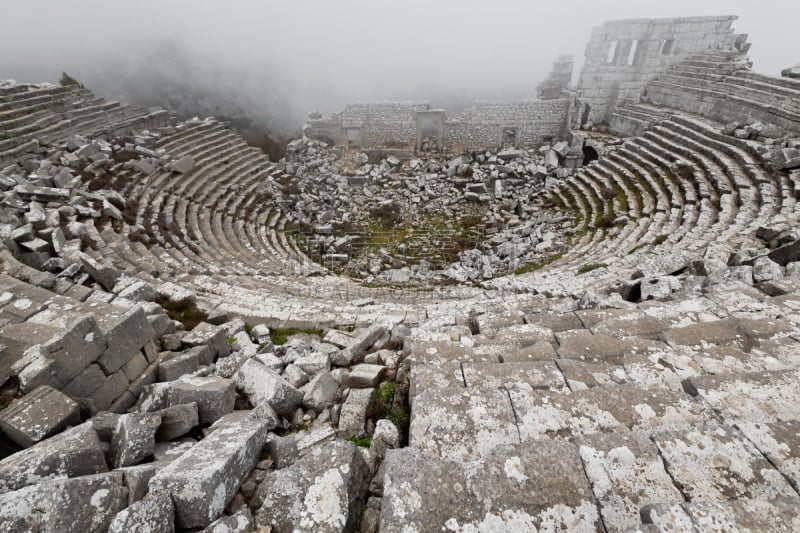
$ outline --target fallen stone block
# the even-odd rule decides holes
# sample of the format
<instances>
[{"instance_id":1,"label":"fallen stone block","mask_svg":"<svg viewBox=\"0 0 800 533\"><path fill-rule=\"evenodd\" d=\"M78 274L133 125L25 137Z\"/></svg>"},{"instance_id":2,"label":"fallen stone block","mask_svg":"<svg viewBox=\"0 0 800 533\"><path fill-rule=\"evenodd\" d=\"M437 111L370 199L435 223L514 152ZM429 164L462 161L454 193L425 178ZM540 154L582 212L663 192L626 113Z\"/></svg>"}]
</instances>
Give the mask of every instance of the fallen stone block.
<instances>
[{"instance_id":1,"label":"fallen stone block","mask_svg":"<svg viewBox=\"0 0 800 533\"><path fill-rule=\"evenodd\" d=\"M29 485L38 483L48 478L59 476L75 477L105 472L108 470L103 449L96 433L90 423L84 423L10 456L0 461L0 491L13 491Z\"/></svg>"},{"instance_id":2,"label":"fallen stone block","mask_svg":"<svg viewBox=\"0 0 800 533\"><path fill-rule=\"evenodd\" d=\"M108 292L112 292L114 287L121 276L121 272L115 268L104 265L99 263L86 254L80 253L79 257L84 270L98 283Z\"/></svg>"},{"instance_id":3,"label":"fallen stone block","mask_svg":"<svg viewBox=\"0 0 800 533\"><path fill-rule=\"evenodd\" d=\"M293 387L277 373L269 369L254 357L244 363L235 377L237 386L244 391L254 406L266 401L274 409L277 414L288 417L292 415L295 410L303 401L303 394L297 389Z\"/></svg>"},{"instance_id":4,"label":"fallen stone block","mask_svg":"<svg viewBox=\"0 0 800 533\"><path fill-rule=\"evenodd\" d=\"M214 353L214 358L224 357L230 354L231 348L227 340L224 327L217 326L204 322L202 322L185 335L182 340L183 344L189 347L208 345Z\"/></svg>"},{"instance_id":5,"label":"fallen stone block","mask_svg":"<svg viewBox=\"0 0 800 533\"><path fill-rule=\"evenodd\" d=\"M343 366L348 366L356 359L363 356L372 345L386 334L386 330L382 325L374 324L356 337L355 342L351 344L346 348L331 355L331 361L334 365Z\"/></svg>"},{"instance_id":6,"label":"fallen stone block","mask_svg":"<svg viewBox=\"0 0 800 533\"><path fill-rule=\"evenodd\" d=\"M251 503L253 507L260 506L256 514L256 527L271 527L276 531L309 531L332 532L355 531L369 480L369 470L361 454L353 443L345 441L334 441L309 453L288 468L268 472Z\"/></svg>"},{"instance_id":7,"label":"fallen stone block","mask_svg":"<svg viewBox=\"0 0 800 533\"><path fill-rule=\"evenodd\" d=\"M365 432L365 426L368 409L374 393L374 389L368 388L366 389L352 389L348 395L341 409L339 417L339 434L344 437L362 436Z\"/></svg>"},{"instance_id":8,"label":"fallen stone block","mask_svg":"<svg viewBox=\"0 0 800 533\"><path fill-rule=\"evenodd\" d=\"M249 509L245 508L229 516L223 516L209 525L202 533L247 533L252 530L253 522L253 517Z\"/></svg>"},{"instance_id":9,"label":"fallen stone block","mask_svg":"<svg viewBox=\"0 0 800 533\"><path fill-rule=\"evenodd\" d=\"M127 490L122 483L122 475L118 473L107 473L72 479L64 479L49 481L0 495L0 523L4 531L18 532L29 531L77 533L104 533L113 519L127 504Z\"/></svg>"},{"instance_id":10,"label":"fallen stone block","mask_svg":"<svg viewBox=\"0 0 800 533\"><path fill-rule=\"evenodd\" d=\"M181 158L170 163L169 168L173 171L181 174L185 174L191 171L194 167L194 159L188 155Z\"/></svg>"},{"instance_id":11,"label":"fallen stone block","mask_svg":"<svg viewBox=\"0 0 800 533\"><path fill-rule=\"evenodd\" d=\"M155 333L142 308L137 306L129 309L120 308L115 306L109 306L96 316L99 324L105 336L108 347L98 361L106 374L111 374L124 366L134 354L144 347L147 342L155 339Z\"/></svg>"},{"instance_id":12,"label":"fallen stone block","mask_svg":"<svg viewBox=\"0 0 800 533\"><path fill-rule=\"evenodd\" d=\"M156 438L160 441L167 441L172 440L185 434L191 430L199 424L199 415L197 403L191 403L181 404L172 406L159 411L161 418L161 423L156 433Z\"/></svg>"},{"instance_id":13,"label":"fallen stone block","mask_svg":"<svg viewBox=\"0 0 800 533\"><path fill-rule=\"evenodd\" d=\"M345 380L344 387L359 388L368 388L377 386L384 371L385 367L381 365L369 364L358 364L350 368L350 372Z\"/></svg>"},{"instance_id":14,"label":"fallen stone block","mask_svg":"<svg viewBox=\"0 0 800 533\"><path fill-rule=\"evenodd\" d=\"M240 417L233 413L215 423L213 432L155 475L149 483L151 493L165 492L171 495L175 508L176 526L183 528L193 528L206 527L219 516L236 493L244 477L252 470L259 458L268 433L267 423L255 416Z\"/></svg>"},{"instance_id":15,"label":"fallen stone block","mask_svg":"<svg viewBox=\"0 0 800 533\"><path fill-rule=\"evenodd\" d=\"M23 398L14 402L0 413L0 428L15 442L25 448L32 446L38 442L59 432L69 426L75 426L81 423L79 408L77 403L64 394L48 386L41 386Z\"/></svg>"},{"instance_id":16,"label":"fallen stone block","mask_svg":"<svg viewBox=\"0 0 800 533\"><path fill-rule=\"evenodd\" d=\"M336 433L334 429L326 424L306 431L299 431L283 437L271 435L266 445L266 447L275 468L280 469L287 467L294 463L297 459L335 439Z\"/></svg>"},{"instance_id":17,"label":"fallen stone block","mask_svg":"<svg viewBox=\"0 0 800 533\"><path fill-rule=\"evenodd\" d=\"M172 381L186 374L190 374L194 372L198 369L199 365L197 353L183 353L179 354L169 354L172 356L164 359L158 366L158 380L162 382Z\"/></svg>"},{"instance_id":18,"label":"fallen stone block","mask_svg":"<svg viewBox=\"0 0 800 533\"><path fill-rule=\"evenodd\" d=\"M336 400L338 396L339 385L329 371L321 371L304 387L305 391L303 398L303 404L307 407L312 409L318 413L331 406Z\"/></svg>"},{"instance_id":19,"label":"fallen stone block","mask_svg":"<svg viewBox=\"0 0 800 533\"><path fill-rule=\"evenodd\" d=\"M42 385L47 385L60 390L76 377L106 350L106 340L94 318L88 315L67 314L62 321L49 322L49 325L57 327L56 331L48 341L43 344L32 361L19 372L20 385L23 392L28 392Z\"/></svg>"},{"instance_id":20,"label":"fallen stone block","mask_svg":"<svg viewBox=\"0 0 800 533\"><path fill-rule=\"evenodd\" d=\"M769 259L770 259L781 266L785 267L790 262L800 261L800 239L793 242L772 250L768 255Z\"/></svg>"},{"instance_id":21,"label":"fallen stone block","mask_svg":"<svg viewBox=\"0 0 800 533\"><path fill-rule=\"evenodd\" d=\"M174 524L174 508L171 498L165 494L155 494L134 503L121 511L115 516L108 528L108 533L170 533L175 531Z\"/></svg>"},{"instance_id":22,"label":"fallen stone block","mask_svg":"<svg viewBox=\"0 0 800 533\"><path fill-rule=\"evenodd\" d=\"M153 454L155 443L155 434L161 423L161 415L153 413L132 413L119 416L111 443L110 452L110 461L113 468L128 466L138 463Z\"/></svg>"},{"instance_id":23,"label":"fallen stone block","mask_svg":"<svg viewBox=\"0 0 800 533\"><path fill-rule=\"evenodd\" d=\"M213 423L233 410L236 396L234 381L225 378L213 377L187 376L169 383L166 396L168 405L173 406L188 403L196 403L198 407L200 423Z\"/></svg>"}]
</instances>

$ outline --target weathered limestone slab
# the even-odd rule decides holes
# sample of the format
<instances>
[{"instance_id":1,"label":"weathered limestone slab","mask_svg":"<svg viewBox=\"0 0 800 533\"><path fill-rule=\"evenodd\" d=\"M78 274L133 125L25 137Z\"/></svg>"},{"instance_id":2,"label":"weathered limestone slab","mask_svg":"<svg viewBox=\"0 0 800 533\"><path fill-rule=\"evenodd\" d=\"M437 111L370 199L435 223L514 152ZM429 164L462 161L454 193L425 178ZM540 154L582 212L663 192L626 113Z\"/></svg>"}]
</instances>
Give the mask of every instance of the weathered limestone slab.
<instances>
[{"instance_id":1,"label":"weathered limestone slab","mask_svg":"<svg viewBox=\"0 0 800 533\"><path fill-rule=\"evenodd\" d=\"M310 376L312 376L322 371L329 371L331 366L329 354L318 352L312 352L312 353L299 358L292 363Z\"/></svg>"},{"instance_id":2,"label":"weathered limestone slab","mask_svg":"<svg viewBox=\"0 0 800 533\"><path fill-rule=\"evenodd\" d=\"M245 508L229 516L223 516L209 525L202 533L247 533L252 531L254 520L249 508Z\"/></svg>"},{"instance_id":3,"label":"weathered limestone slab","mask_svg":"<svg viewBox=\"0 0 800 533\"><path fill-rule=\"evenodd\" d=\"M624 384L630 381L624 366L598 363L590 363L577 360L567 359L559 359L556 364L563 374L571 390L576 391L596 387L605 387Z\"/></svg>"},{"instance_id":4,"label":"weathered limestone slab","mask_svg":"<svg viewBox=\"0 0 800 533\"><path fill-rule=\"evenodd\" d=\"M689 378L683 384L686 391L693 395L698 395L710 406L724 413L725 418L731 420L767 423L785 420L795 420L799 418L797 406L800 405L800 371L787 371L785 372L765 372L714 376L708 375Z\"/></svg>"},{"instance_id":5,"label":"weathered limestone slab","mask_svg":"<svg viewBox=\"0 0 800 533\"><path fill-rule=\"evenodd\" d=\"M117 421L117 425L111 441L110 456L110 462L113 468L128 466L135 464L152 455L155 444L155 433L161 423L161 415L152 413L132 413L120 416Z\"/></svg>"},{"instance_id":6,"label":"weathered limestone slab","mask_svg":"<svg viewBox=\"0 0 800 533\"><path fill-rule=\"evenodd\" d=\"M78 404L64 394L47 386L41 386L23 398L14 402L0 413L0 428L13 440L22 447L29 447L42 440L59 432L68 426L77 426L81 421Z\"/></svg>"},{"instance_id":7,"label":"weathered limestone slab","mask_svg":"<svg viewBox=\"0 0 800 533\"><path fill-rule=\"evenodd\" d=\"M740 423L736 424L744 434L795 487L800 486L800 421L794 420L792 421L783 421L772 423L762 423L756 422Z\"/></svg>"},{"instance_id":8,"label":"weathered limestone slab","mask_svg":"<svg viewBox=\"0 0 800 533\"><path fill-rule=\"evenodd\" d=\"M469 461L492 454L494 449L502 445L519 443L520 439L511 402L507 392L503 390L482 390L478 393L462 388L443 389L420 390L416 394L412 411L409 434L409 445L418 448L427 454L457 461Z\"/></svg>"},{"instance_id":9,"label":"weathered limestone slab","mask_svg":"<svg viewBox=\"0 0 800 533\"><path fill-rule=\"evenodd\" d=\"M154 533L158 532L171 533L175 531L174 524L174 508L171 498L165 494L155 494L134 503L121 511L115 516L108 528L108 533Z\"/></svg>"},{"instance_id":10,"label":"weathered limestone slab","mask_svg":"<svg viewBox=\"0 0 800 533\"><path fill-rule=\"evenodd\" d=\"M168 407L158 412L161 418L161 422L156 433L156 438L160 441L168 441L184 435L199 424L199 415L197 403L192 402Z\"/></svg>"},{"instance_id":11,"label":"weathered limestone slab","mask_svg":"<svg viewBox=\"0 0 800 533\"><path fill-rule=\"evenodd\" d=\"M106 337L108 348L99 359L98 362L106 374L111 374L124 366L146 343L154 338L155 334L142 308L137 306L129 309L118 308L110 306L119 311L111 312L107 309L97 315L98 322Z\"/></svg>"},{"instance_id":12,"label":"weathered limestone slab","mask_svg":"<svg viewBox=\"0 0 800 533\"><path fill-rule=\"evenodd\" d=\"M206 527L219 516L238 490L242 480L252 469L258 460L263 446L267 439L268 425L265 421L255 416L240 417L235 412L218 421L208 436L156 474L149 483L151 493L166 492L171 495L175 506L175 521L177 526L183 528Z\"/></svg>"},{"instance_id":13,"label":"weathered limestone slab","mask_svg":"<svg viewBox=\"0 0 800 533\"><path fill-rule=\"evenodd\" d=\"M368 388L377 386L384 371L385 367L381 365L369 364L358 364L350 368L350 372L345 380L344 387L359 388Z\"/></svg>"},{"instance_id":14,"label":"weathered limestone slab","mask_svg":"<svg viewBox=\"0 0 800 533\"><path fill-rule=\"evenodd\" d=\"M369 470L361 454L353 443L339 440L313 450L288 468L268 472L252 501L260 507L256 513L256 525L260 527L272 527L273 531L285 531L335 533L355 530L369 481Z\"/></svg>"},{"instance_id":15,"label":"weathered limestone slab","mask_svg":"<svg viewBox=\"0 0 800 533\"><path fill-rule=\"evenodd\" d=\"M305 391L303 397L303 405L314 410L318 413L331 406L336 400L338 396L339 385L329 371L321 371L304 387Z\"/></svg>"},{"instance_id":16,"label":"weathered limestone slab","mask_svg":"<svg viewBox=\"0 0 800 533\"><path fill-rule=\"evenodd\" d=\"M230 354L231 349L230 345L227 341L224 328L203 322L201 322L183 337L182 342L189 347L208 345L214 352L214 359L224 357Z\"/></svg>"},{"instance_id":17,"label":"weathered limestone slab","mask_svg":"<svg viewBox=\"0 0 800 533\"><path fill-rule=\"evenodd\" d=\"M225 378L213 377L188 376L169 383L167 390L167 403L171 406L193 402L197 404L201 423L212 423L229 413L233 410L236 396L234 381Z\"/></svg>"},{"instance_id":18,"label":"weathered limestone slab","mask_svg":"<svg viewBox=\"0 0 800 533\"><path fill-rule=\"evenodd\" d=\"M283 437L277 436L270 436L266 446L274 465L275 469L281 469L292 464L299 458L335 439L336 433L332 427L323 425L309 430L305 430L290 434Z\"/></svg>"},{"instance_id":19,"label":"weathered limestone slab","mask_svg":"<svg viewBox=\"0 0 800 533\"><path fill-rule=\"evenodd\" d=\"M682 392L655 388L647 390L630 385L622 385L611 388L597 387L566 394L537 391L530 393L513 390L509 392L519 426L519 435L523 442L545 439L555 439L606 432L635 431L651 432L669 429L683 429L707 420L709 416L700 404Z\"/></svg>"},{"instance_id":20,"label":"weathered limestone slab","mask_svg":"<svg viewBox=\"0 0 800 533\"><path fill-rule=\"evenodd\" d=\"M557 353L554 348L552 343L548 342L537 342L532 345L519 349L504 353L498 360L505 363L520 362L545 361L553 360L558 357Z\"/></svg>"},{"instance_id":21,"label":"weathered limestone slab","mask_svg":"<svg viewBox=\"0 0 800 533\"><path fill-rule=\"evenodd\" d=\"M53 320L48 317L48 324L61 328L49 340L42 344L38 355L19 374L21 389L26 392L30 391L41 385L48 385L56 389L61 389L101 355L106 348L106 339L98 327L98 322L90 315L65 314L63 320ZM32 321L37 319L33 316Z\"/></svg>"},{"instance_id":22,"label":"weathered limestone slab","mask_svg":"<svg viewBox=\"0 0 800 533\"><path fill-rule=\"evenodd\" d=\"M417 393L435 388L465 387L464 377L462 370L462 363L458 361L451 361L438 364L430 364L412 363L410 367L410 383L409 400L412 406Z\"/></svg>"},{"instance_id":23,"label":"weathered limestone slab","mask_svg":"<svg viewBox=\"0 0 800 533\"><path fill-rule=\"evenodd\" d=\"M508 390L515 389L523 391L542 390L561 391L567 388L564 378L556 365L553 361L538 361L534 362L515 363L511 362L503 363L474 363L466 362L462 364L463 373L467 388L486 389L504 388Z\"/></svg>"},{"instance_id":24,"label":"weathered limestone slab","mask_svg":"<svg viewBox=\"0 0 800 533\"><path fill-rule=\"evenodd\" d=\"M740 347L746 342L746 337L736 321L731 319L721 320L697 323L682 327L673 328L664 332L664 336L667 342L672 346L681 345L686 345L727 344Z\"/></svg>"},{"instance_id":25,"label":"weathered limestone slab","mask_svg":"<svg viewBox=\"0 0 800 533\"><path fill-rule=\"evenodd\" d=\"M371 388L364 389L351 389L345 401L342 405L339 417L339 434L344 437L360 436L365 433L365 424L368 410L373 398L375 389Z\"/></svg>"},{"instance_id":26,"label":"weathered limestone slab","mask_svg":"<svg viewBox=\"0 0 800 533\"><path fill-rule=\"evenodd\" d=\"M646 434L635 432L589 435L579 440L580 452L586 474L591 482L594 494L600 506L604 524L608 530L621 531L637 526L640 519L639 511L641 507L652 503L677 504L684 502L680 492L673 484L660 457L658 450Z\"/></svg>"},{"instance_id":27,"label":"weathered limestone slab","mask_svg":"<svg viewBox=\"0 0 800 533\"><path fill-rule=\"evenodd\" d=\"M731 428L706 426L680 431L669 431L655 434L652 438L659 449L664 460L669 466L670 474L689 501L740 499L747 498L767 500L783 496L798 496L778 470L774 468L746 438Z\"/></svg>"},{"instance_id":28,"label":"weathered limestone slab","mask_svg":"<svg viewBox=\"0 0 800 533\"><path fill-rule=\"evenodd\" d=\"M369 348L386 334L386 330L382 325L374 324L355 337L354 341L345 348L338 352L331 353L331 361L333 365L344 366L350 365L355 360L363 356Z\"/></svg>"},{"instance_id":29,"label":"weathered limestone slab","mask_svg":"<svg viewBox=\"0 0 800 533\"><path fill-rule=\"evenodd\" d=\"M800 506L800 497L782 497L767 501L755 499L743 499L721 502L708 501L692 502L684 505L697 528L702 531L747 531L780 532L788 533L800 530L800 517L796 511Z\"/></svg>"},{"instance_id":30,"label":"weathered limestone slab","mask_svg":"<svg viewBox=\"0 0 800 533\"><path fill-rule=\"evenodd\" d=\"M589 362L621 365L626 354L646 353L664 346L663 343L646 339L632 338L618 338L600 333L592 334L585 330L562 332L557 335L559 345L557 349L559 357Z\"/></svg>"},{"instance_id":31,"label":"weathered limestone slab","mask_svg":"<svg viewBox=\"0 0 800 533\"><path fill-rule=\"evenodd\" d=\"M171 353L171 357L166 358L159 363L158 368L158 380L162 382L172 381L186 374L190 374L196 371L199 366L199 361L196 353L183 353L177 354Z\"/></svg>"},{"instance_id":32,"label":"weathered limestone slab","mask_svg":"<svg viewBox=\"0 0 800 533\"><path fill-rule=\"evenodd\" d=\"M39 531L73 533L104 533L115 516L127 503L127 490L122 483L122 475L118 473L106 473L71 479L64 479L48 481L10 492L0 494L0 523L5 531Z\"/></svg>"},{"instance_id":33,"label":"weathered limestone slab","mask_svg":"<svg viewBox=\"0 0 800 533\"><path fill-rule=\"evenodd\" d=\"M388 451L386 457L380 531L418 530L423 531L543 531L551 530L594 531L602 529L596 505L576 448L572 443L542 442L532 446L518 444L496 448L494 453L468 463L428 457L412 447Z\"/></svg>"},{"instance_id":34,"label":"weathered limestone slab","mask_svg":"<svg viewBox=\"0 0 800 533\"><path fill-rule=\"evenodd\" d=\"M240 369L235 378L237 386L244 391L254 406L266 401L279 415L289 417L303 401L303 393L292 386L278 374L268 368L254 357L245 362Z\"/></svg>"},{"instance_id":35,"label":"weathered limestone slab","mask_svg":"<svg viewBox=\"0 0 800 533\"><path fill-rule=\"evenodd\" d=\"M0 490L5 491L16 490L52 477L61 476L75 477L105 472L108 470L103 449L95 431L90 423L84 423L8 457L0 461Z\"/></svg>"}]
</instances>

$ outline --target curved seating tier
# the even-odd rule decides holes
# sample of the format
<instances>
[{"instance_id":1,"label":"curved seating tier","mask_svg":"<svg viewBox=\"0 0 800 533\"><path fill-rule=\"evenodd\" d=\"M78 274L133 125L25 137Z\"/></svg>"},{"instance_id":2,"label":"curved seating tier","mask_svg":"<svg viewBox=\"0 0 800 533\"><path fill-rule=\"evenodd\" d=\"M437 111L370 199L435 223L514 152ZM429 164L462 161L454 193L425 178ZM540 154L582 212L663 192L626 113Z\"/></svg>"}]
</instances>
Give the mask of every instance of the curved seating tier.
<instances>
[{"instance_id":1,"label":"curved seating tier","mask_svg":"<svg viewBox=\"0 0 800 533\"><path fill-rule=\"evenodd\" d=\"M662 274L681 262L703 258L710 245L734 246L777 217L799 220L794 186L788 175L765 171L754 142L723 135L719 126L705 119L646 104L623 106L624 112L642 122L642 135L625 140L621 146L611 147L606 155L565 180L549 194L558 198L556 203L575 213L580 240L574 241L563 256L533 275L537 289L554 294L562 294L588 286L621 280L635 272ZM614 265L608 268L599 268L585 275L573 277L583 265ZM711 267L720 266L718 257L707 257Z\"/></svg>"}]
</instances>

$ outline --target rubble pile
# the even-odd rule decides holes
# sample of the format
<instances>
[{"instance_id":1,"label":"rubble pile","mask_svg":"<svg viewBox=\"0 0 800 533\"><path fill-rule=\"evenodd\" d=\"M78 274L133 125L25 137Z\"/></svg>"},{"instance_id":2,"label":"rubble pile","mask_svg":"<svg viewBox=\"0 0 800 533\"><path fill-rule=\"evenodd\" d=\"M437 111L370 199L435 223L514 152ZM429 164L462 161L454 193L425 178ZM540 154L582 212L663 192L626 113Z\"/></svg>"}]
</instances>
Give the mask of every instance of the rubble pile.
<instances>
[{"instance_id":1,"label":"rubble pile","mask_svg":"<svg viewBox=\"0 0 800 533\"><path fill-rule=\"evenodd\" d=\"M569 151L569 144L565 142L530 150L509 149L465 154L450 158L434 155L402 161L393 155L371 164L366 153L355 151L345 153L339 148L329 149L324 142L303 138L290 144L287 171L297 177L284 188L283 197L290 206L293 228L298 229L308 253L325 264L347 264L346 273L365 280L386 282L479 281L509 274L528 264L537 263L558 252L564 235L571 225L567 216L555 212L545 202L546 185L572 172L560 165ZM387 240L373 247L367 243L386 233ZM397 231L410 227L410 232Z\"/></svg>"}]
</instances>

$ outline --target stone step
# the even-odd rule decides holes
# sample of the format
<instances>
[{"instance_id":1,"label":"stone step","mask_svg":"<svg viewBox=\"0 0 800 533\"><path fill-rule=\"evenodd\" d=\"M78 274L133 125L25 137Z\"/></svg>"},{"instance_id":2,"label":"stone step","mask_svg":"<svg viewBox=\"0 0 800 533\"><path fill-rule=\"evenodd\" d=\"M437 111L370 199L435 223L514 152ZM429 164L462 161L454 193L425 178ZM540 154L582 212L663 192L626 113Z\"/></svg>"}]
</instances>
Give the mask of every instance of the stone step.
<instances>
[{"instance_id":1,"label":"stone step","mask_svg":"<svg viewBox=\"0 0 800 533\"><path fill-rule=\"evenodd\" d=\"M386 452L380 531L416 530L421 531L540 531L559 530L592 532L603 530L595 501L575 445L567 442L538 442L533 445L515 444L497 448L492 455L469 457L466 462L444 457L432 457L417 449L406 448Z\"/></svg>"},{"instance_id":2,"label":"stone step","mask_svg":"<svg viewBox=\"0 0 800 533\"><path fill-rule=\"evenodd\" d=\"M702 401L720 413L726 420L746 422L767 423L799 420L800 416L797 407L800 396L800 370L779 371L717 375L706 375L688 378L684 383L684 389L689 393L702 399Z\"/></svg>"}]
</instances>

